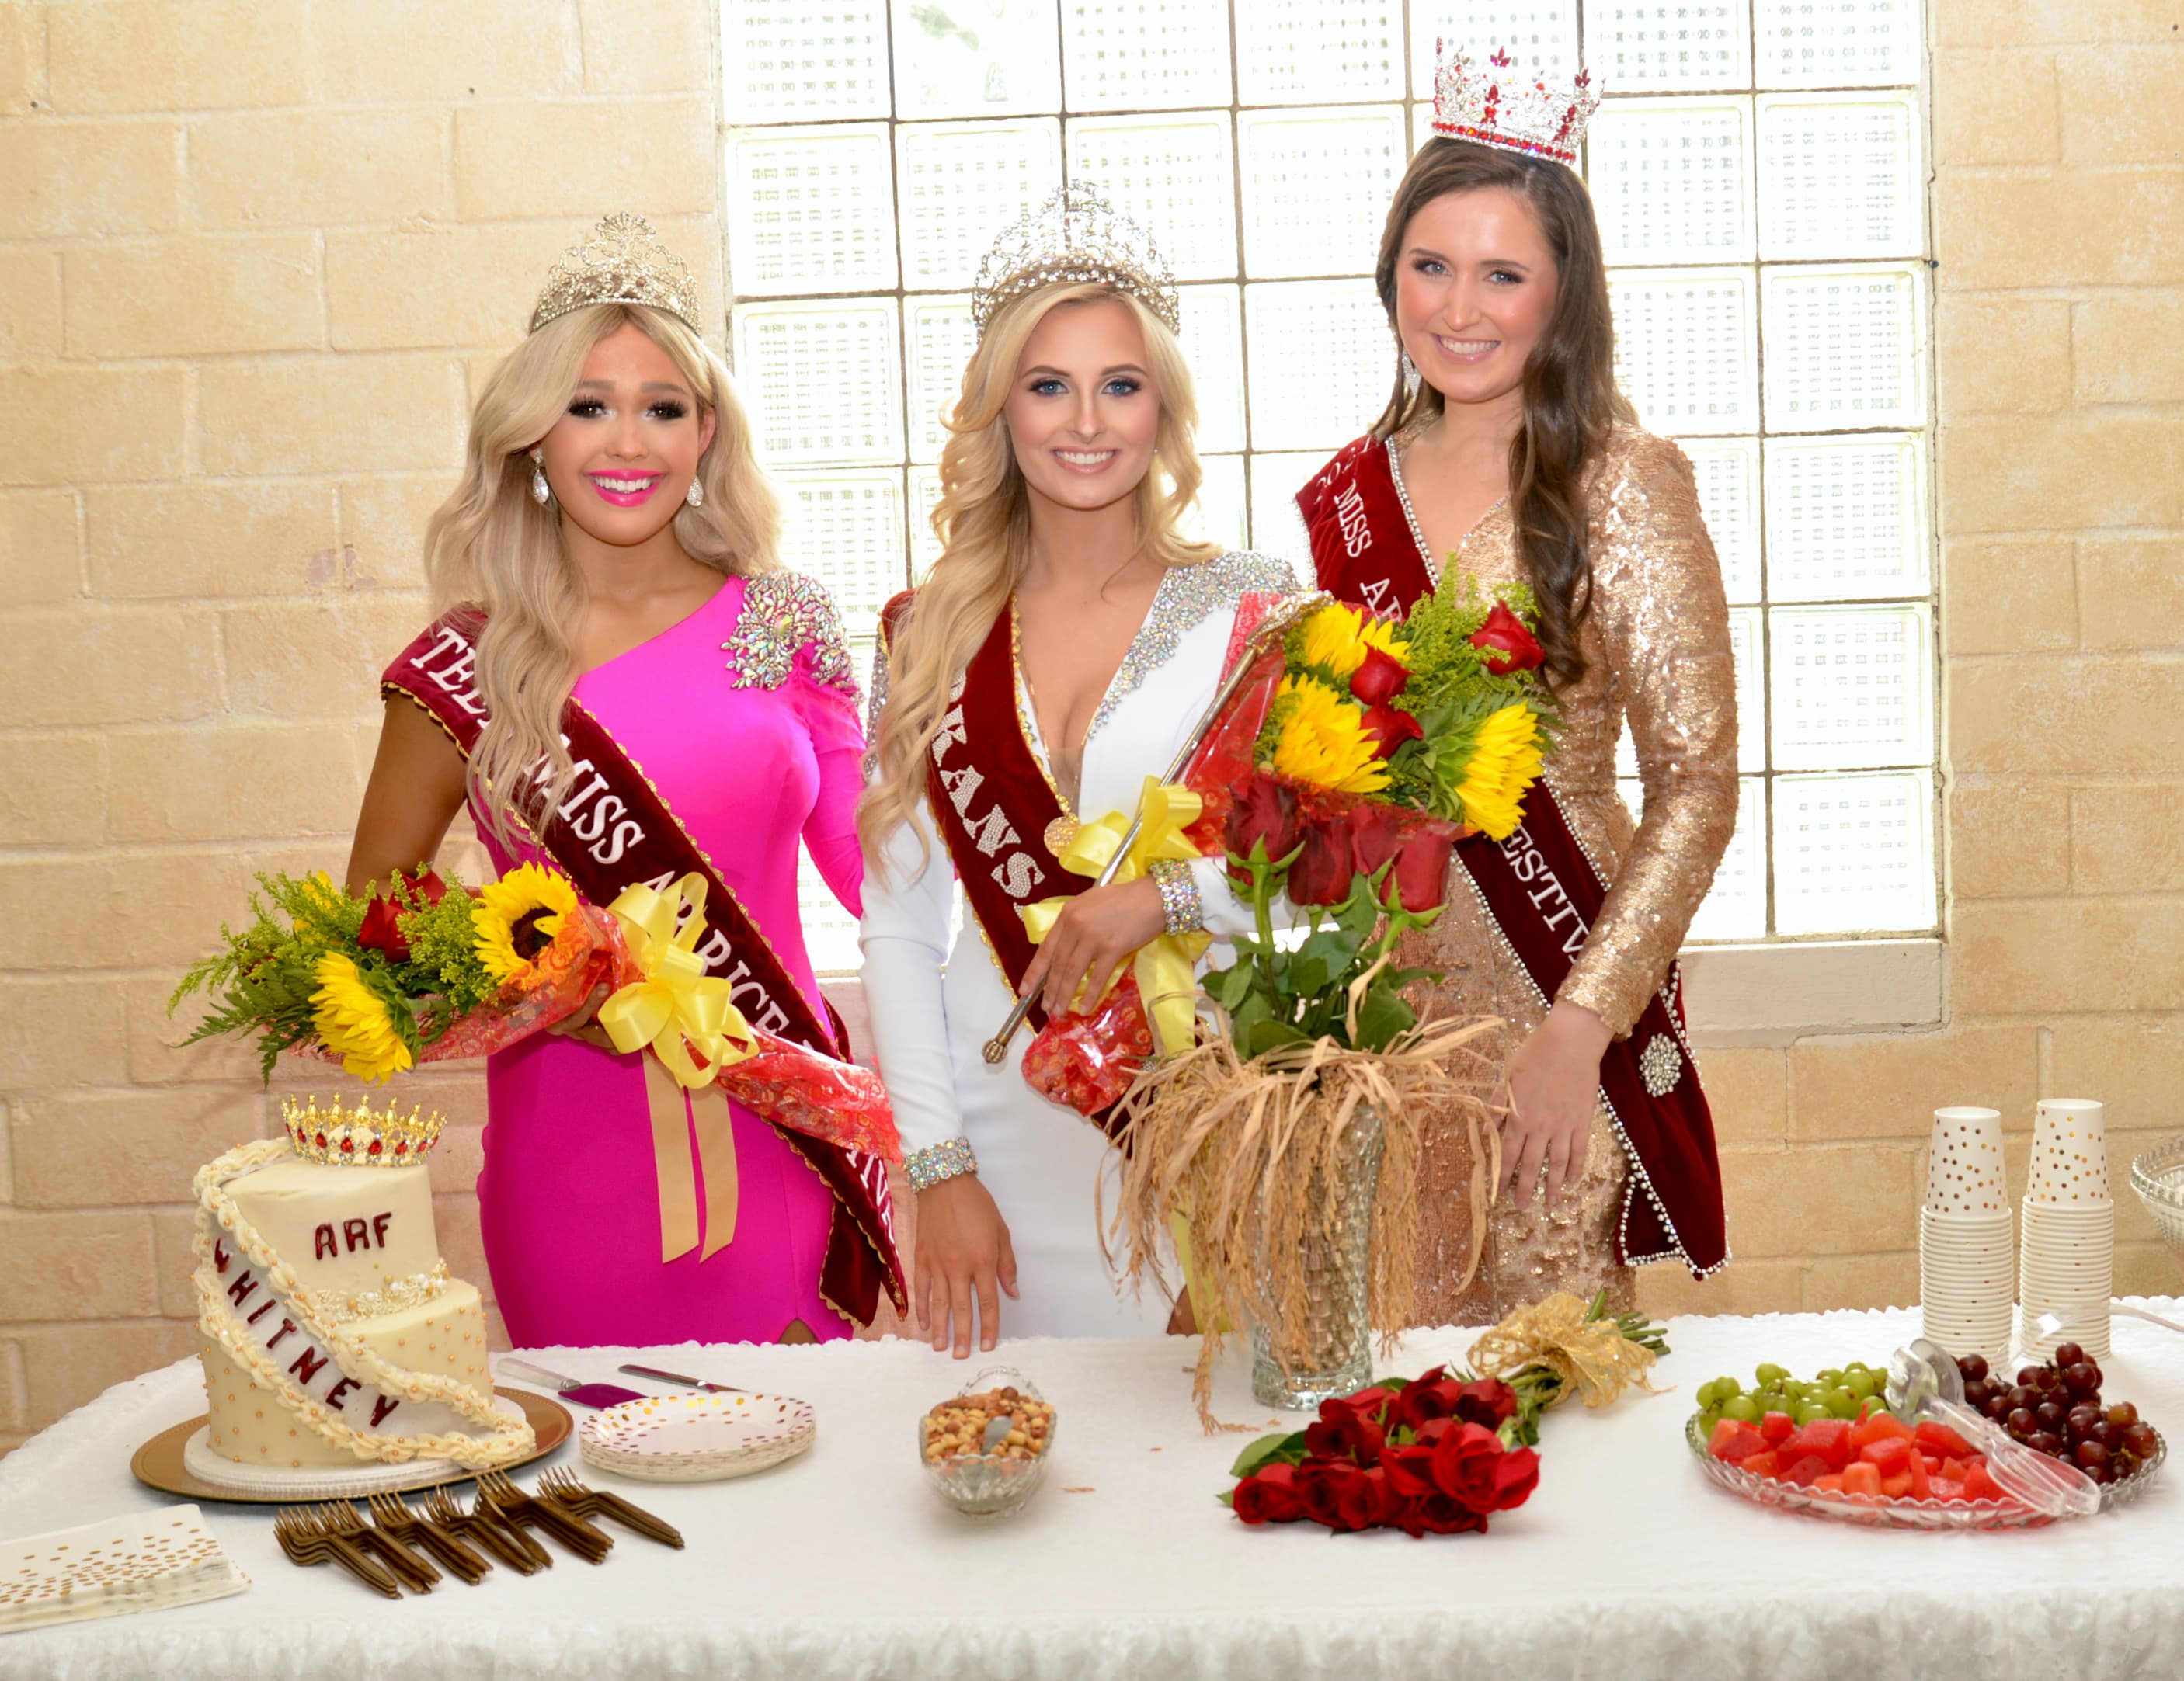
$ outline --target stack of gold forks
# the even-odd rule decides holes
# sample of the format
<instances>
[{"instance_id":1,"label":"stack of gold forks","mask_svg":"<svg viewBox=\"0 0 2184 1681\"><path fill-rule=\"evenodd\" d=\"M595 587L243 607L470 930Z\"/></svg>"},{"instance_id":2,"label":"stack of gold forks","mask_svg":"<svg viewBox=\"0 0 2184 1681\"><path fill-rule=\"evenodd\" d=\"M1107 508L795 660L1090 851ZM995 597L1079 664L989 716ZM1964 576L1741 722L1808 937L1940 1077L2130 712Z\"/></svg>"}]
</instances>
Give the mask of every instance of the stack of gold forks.
<instances>
[{"instance_id":1,"label":"stack of gold forks","mask_svg":"<svg viewBox=\"0 0 2184 1681\"><path fill-rule=\"evenodd\" d=\"M335 1563L387 1598L427 1593L443 1578L439 1566L465 1584L476 1584L498 1561L526 1576L553 1565L552 1556L537 1537L550 1539L592 1564L604 1561L614 1539L589 1520L606 1519L654 1541L679 1549L685 1544L678 1530L611 1492L593 1490L565 1468L542 1476L538 1495L527 1494L502 1472L479 1474L476 1498L466 1512L444 1487L426 1492L421 1512L398 1495L370 1495L368 1516L349 1501L283 1508L275 1514L275 1535L287 1556L299 1566Z\"/></svg>"}]
</instances>

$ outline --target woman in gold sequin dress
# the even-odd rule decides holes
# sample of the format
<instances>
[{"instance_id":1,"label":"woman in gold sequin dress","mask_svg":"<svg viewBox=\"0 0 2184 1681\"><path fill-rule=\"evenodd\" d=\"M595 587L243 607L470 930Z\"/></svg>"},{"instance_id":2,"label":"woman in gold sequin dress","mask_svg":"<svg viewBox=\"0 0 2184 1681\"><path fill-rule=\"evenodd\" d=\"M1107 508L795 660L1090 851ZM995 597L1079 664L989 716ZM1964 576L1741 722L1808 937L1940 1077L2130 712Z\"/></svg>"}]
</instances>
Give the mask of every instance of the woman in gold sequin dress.
<instances>
[{"instance_id":1,"label":"woman in gold sequin dress","mask_svg":"<svg viewBox=\"0 0 2184 1681\"><path fill-rule=\"evenodd\" d=\"M1501 1186L1471 1281L1470 1156L1454 1124L1432 1129L1422 1182L1418 1314L1423 1322L1482 1323L1558 1289L1630 1305L1633 1260L1680 1260L1698 1273L1721 1263L1719 1181L1714 1167L1710 1123L1696 1098L1703 1139L1684 1138L1673 1183L1646 1170L1602 1093L1602 1057L1673 979L1672 961L1731 835L1738 802L1732 664L1724 590L1686 459L1673 443L1641 431L1612 374L1613 331L1597 231L1585 186L1566 164L1489 142L1436 137L1418 153L1390 206L1378 265L1378 288L1405 352L1394 397L1371 434L1346 448L1298 497L1322 585L1379 611L1400 610L1427 587L1523 582L1538 595L1546 676L1563 720L1546 780L1607 893L1550 1003L1468 882L1451 881L1446 913L1399 955L1443 976L1414 1000L1424 1016L1500 1017L1507 1066ZM1649 1092L1690 1055L1680 1022L1643 1039ZM1615 787L1616 739L1628 721L1646 797L1636 822ZM1658 1253L1640 1254L1633 1219L1658 1214L1668 1235Z\"/></svg>"}]
</instances>

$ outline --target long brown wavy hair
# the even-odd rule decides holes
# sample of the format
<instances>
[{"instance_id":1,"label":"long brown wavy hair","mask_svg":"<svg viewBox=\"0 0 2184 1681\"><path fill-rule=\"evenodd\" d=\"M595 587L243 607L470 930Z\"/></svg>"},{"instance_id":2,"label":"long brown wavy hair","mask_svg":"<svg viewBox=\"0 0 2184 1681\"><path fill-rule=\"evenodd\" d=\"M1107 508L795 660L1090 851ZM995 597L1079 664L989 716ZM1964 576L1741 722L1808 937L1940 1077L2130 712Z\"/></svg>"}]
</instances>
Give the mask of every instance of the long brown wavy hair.
<instances>
[{"instance_id":1,"label":"long brown wavy hair","mask_svg":"<svg viewBox=\"0 0 2184 1681\"><path fill-rule=\"evenodd\" d=\"M1508 500L1518 551L1539 601L1545 677L1558 691L1575 686L1586 671L1578 637L1591 602L1592 575L1587 548L1586 470L1618 420L1635 424L1635 413L1616 384L1613 369L1613 326L1599 231L1587 189L1575 171L1563 165L1472 142L1436 136L1418 150L1396 190L1385 221L1374 277L1391 329L1396 326L1397 267L1412 220L1426 204L1446 195L1499 187L1516 194L1532 208L1555 259L1558 286L1554 312L1524 369L1522 425L1511 444ZM1383 440L1444 411L1442 394L1424 381L1407 392L1399 362L1393 395L1372 431Z\"/></svg>"}]
</instances>

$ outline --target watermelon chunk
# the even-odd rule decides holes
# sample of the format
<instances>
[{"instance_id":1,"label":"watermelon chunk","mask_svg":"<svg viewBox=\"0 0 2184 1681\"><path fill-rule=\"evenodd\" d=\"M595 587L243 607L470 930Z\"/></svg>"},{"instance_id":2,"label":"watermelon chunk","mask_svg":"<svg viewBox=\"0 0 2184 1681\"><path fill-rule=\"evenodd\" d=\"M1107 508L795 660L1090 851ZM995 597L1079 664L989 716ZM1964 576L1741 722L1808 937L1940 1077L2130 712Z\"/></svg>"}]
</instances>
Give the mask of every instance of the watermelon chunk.
<instances>
[{"instance_id":1,"label":"watermelon chunk","mask_svg":"<svg viewBox=\"0 0 2184 1681\"><path fill-rule=\"evenodd\" d=\"M1780 1450L1786 1461L1794 1464L1797 1459L1810 1453L1824 1459L1830 1472L1840 1472L1847 1466L1852 1454L1852 1426L1846 1421L1825 1418L1803 1425L1783 1443Z\"/></svg>"},{"instance_id":2,"label":"watermelon chunk","mask_svg":"<svg viewBox=\"0 0 2184 1681\"><path fill-rule=\"evenodd\" d=\"M1851 1462L1841 1473L1844 1491L1848 1494L1879 1496L1882 1492L1882 1476L1878 1467L1868 1461L1860 1460Z\"/></svg>"},{"instance_id":3,"label":"watermelon chunk","mask_svg":"<svg viewBox=\"0 0 2184 1681\"><path fill-rule=\"evenodd\" d=\"M1740 1463L1752 1454L1762 1451L1767 1444L1758 1429L1749 1423L1725 1418L1717 1424L1709 1439L1708 1450L1715 1458L1731 1463Z\"/></svg>"},{"instance_id":4,"label":"watermelon chunk","mask_svg":"<svg viewBox=\"0 0 2184 1681\"><path fill-rule=\"evenodd\" d=\"M1781 1473L1780 1461L1777 1453L1770 1449L1749 1455L1741 1463L1741 1468L1751 1474L1772 1478L1779 1478Z\"/></svg>"},{"instance_id":5,"label":"watermelon chunk","mask_svg":"<svg viewBox=\"0 0 2184 1681\"><path fill-rule=\"evenodd\" d=\"M1790 1414L1778 1411L1769 1411L1763 1416L1758 1427L1763 1437L1769 1447L1778 1447L1793 1433L1797 1427Z\"/></svg>"},{"instance_id":6,"label":"watermelon chunk","mask_svg":"<svg viewBox=\"0 0 2184 1681\"><path fill-rule=\"evenodd\" d=\"M1859 1450L1858 1458L1879 1467L1884 1477L1906 1472L1908 1461L1914 1454L1909 1439L1903 1438L1887 1438L1867 1444Z\"/></svg>"},{"instance_id":7,"label":"watermelon chunk","mask_svg":"<svg viewBox=\"0 0 2184 1681\"><path fill-rule=\"evenodd\" d=\"M1781 1479L1799 1486L1816 1486L1832 1473L1830 1461L1818 1454L1808 1454L1789 1463L1789 1468L1781 1473Z\"/></svg>"},{"instance_id":8,"label":"watermelon chunk","mask_svg":"<svg viewBox=\"0 0 2184 1681\"><path fill-rule=\"evenodd\" d=\"M1913 1479L1908 1471L1883 1477L1880 1490L1886 1498L1902 1499L1910 1495L1913 1487Z\"/></svg>"},{"instance_id":9,"label":"watermelon chunk","mask_svg":"<svg viewBox=\"0 0 2184 1681\"><path fill-rule=\"evenodd\" d=\"M1851 1428L1851 1439L1853 1449L1861 1450L1875 1442L1893 1438L1909 1439L1913 1434L1912 1428L1890 1413L1879 1411L1869 1415Z\"/></svg>"},{"instance_id":10,"label":"watermelon chunk","mask_svg":"<svg viewBox=\"0 0 2184 1681\"><path fill-rule=\"evenodd\" d=\"M1914 1433L1914 1439L1920 1447L1939 1456L1964 1458L1975 1450L1961 1435L1948 1425L1932 1420L1923 1420L1916 1425Z\"/></svg>"},{"instance_id":11,"label":"watermelon chunk","mask_svg":"<svg viewBox=\"0 0 2184 1681\"><path fill-rule=\"evenodd\" d=\"M1914 1450L1906 1456L1906 1468L1910 1482L1909 1494L1911 1498L1922 1500L1930 1498L1932 1480L1926 1457Z\"/></svg>"},{"instance_id":12,"label":"watermelon chunk","mask_svg":"<svg viewBox=\"0 0 2184 1681\"><path fill-rule=\"evenodd\" d=\"M1810 1486L1816 1490L1839 1494L1844 1489L1841 1475L1830 1473L1816 1478Z\"/></svg>"},{"instance_id":13,"label":"watermelon chunk","mask_svg":"<svg viewBox=\"0 0 2184 1681\"><path fill-rule=\"evenodd\" d=\"M1951 1501L1960 1501L1965 1499L1964 1485L1961 1479L1939 1476L1930 1478L1930 1498L1936 1500Z\"/></svg>"},{"instance_id":14,"label":"watermelon chunk","mask_svg":"<svg viewBox=\"0 0 2184 1681\"><path fill-rule=\"evenodd\" d=\"M1987 1471L1984 1461L1974 1464L1968 1469L1964 1483L1964 1497L1969 1500L2004 1502L2010 1498Z\"/></svg>"}]
</instances>

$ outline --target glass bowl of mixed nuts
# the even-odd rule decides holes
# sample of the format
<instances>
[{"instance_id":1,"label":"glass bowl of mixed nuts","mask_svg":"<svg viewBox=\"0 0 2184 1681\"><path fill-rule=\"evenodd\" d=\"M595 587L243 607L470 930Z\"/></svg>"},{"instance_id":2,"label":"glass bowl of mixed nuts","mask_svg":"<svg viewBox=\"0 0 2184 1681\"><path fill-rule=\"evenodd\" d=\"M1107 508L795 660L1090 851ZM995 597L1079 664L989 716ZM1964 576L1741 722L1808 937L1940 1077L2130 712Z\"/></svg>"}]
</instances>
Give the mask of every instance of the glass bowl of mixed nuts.
<instances>
[{"instance_id":1,"label":"glass bowl of mixed nuts","mask_svg":"<svg viewBox=\"0 0 2184 1681\"><path fill-rule=\"evenodd\" d=\"M927 1477L941 1495L962 1515L977 1519L1002 1518L1020 1511L1043 1481L1056 1431L1056 1411L1028 1379L1011 1367L995 1367L979 1371L961 1393L934 1405L919 1422L919 1449Z\"/></svg>"}]
</instances>

